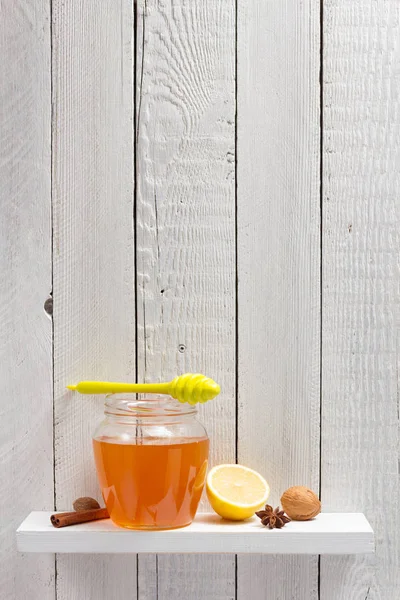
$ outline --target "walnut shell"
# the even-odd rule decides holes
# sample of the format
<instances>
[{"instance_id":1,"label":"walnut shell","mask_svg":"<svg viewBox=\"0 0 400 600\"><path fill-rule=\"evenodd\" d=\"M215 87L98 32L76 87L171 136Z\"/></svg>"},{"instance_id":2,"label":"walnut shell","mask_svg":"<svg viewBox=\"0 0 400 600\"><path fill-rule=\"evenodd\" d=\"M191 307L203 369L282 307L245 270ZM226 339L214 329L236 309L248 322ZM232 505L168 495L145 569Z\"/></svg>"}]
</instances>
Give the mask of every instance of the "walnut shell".
<instances>
[{"instance_id":1,"label":"walnut shell","mask_svg":"<svg viewBox=\"0 0 400 600\"><path fill-rule=\"evenodd\" d=\"M321 502L313 491L304 486L294 486L285 491L281 498L281 503L283 508L286 513L292 520L303 521L312 519L321 512Z\"/></svg>"},{"instance_id":2,"label":"walnut shell","mask_svg":"<svg viewBox=\"0 0 400 600\"><path fill-rule=\"evenodd\" d=\"M74 511L79 512L89 510L99 509L100 507L99 503L94 499L90 497L80 497L74 501L73 505Z\"/></svg>"}]
</instances>

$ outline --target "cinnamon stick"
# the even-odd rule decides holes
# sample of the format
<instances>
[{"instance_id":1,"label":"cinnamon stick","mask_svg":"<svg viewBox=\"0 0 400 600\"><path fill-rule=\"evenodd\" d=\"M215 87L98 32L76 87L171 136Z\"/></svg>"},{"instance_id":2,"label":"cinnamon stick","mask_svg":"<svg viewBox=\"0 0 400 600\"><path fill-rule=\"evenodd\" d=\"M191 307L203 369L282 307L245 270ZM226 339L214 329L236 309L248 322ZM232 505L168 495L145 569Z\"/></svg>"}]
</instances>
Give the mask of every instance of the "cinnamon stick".
<instances>
[{"instance_id":1,"label":"cinnamon stick","mask_svg":"<svg viewBox=\"0 0 400 600\"><path fill-rule=\"evenodd\" d=\"M105 519L109 518L109 514L106 508L98 508L100 509L95 509L77 512L69 512L59 513L53 514L50 518L51 522L54 527L59 528L68 526L92 521L96 520Z\"/></svg>"}]
</instances>

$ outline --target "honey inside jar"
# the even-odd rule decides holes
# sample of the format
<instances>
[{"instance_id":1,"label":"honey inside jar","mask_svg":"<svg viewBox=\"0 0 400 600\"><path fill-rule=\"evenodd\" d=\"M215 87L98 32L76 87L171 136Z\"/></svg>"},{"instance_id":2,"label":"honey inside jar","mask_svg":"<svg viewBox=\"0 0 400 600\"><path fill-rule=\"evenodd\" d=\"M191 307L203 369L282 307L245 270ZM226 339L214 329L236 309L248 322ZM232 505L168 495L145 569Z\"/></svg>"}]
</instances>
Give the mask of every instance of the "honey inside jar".
<instances>
[{"instance_id":1,"label":"honey inside jar","mask_svg":"<svg viewBox=\"0 0 400 600\"><path fill-rule=\"evenodd\" d=\"M93 440L94 453L99 482L106 505L111 518L116 524L127 528L150 529L179 528L191 523L195 515L203 489L206 475L209 442L207 438L199 439L175 440L151 439L137 440L141 443L113 443L100 438Z\"/></svg>"},{"instance_id":2,"label":"honey inside jar","mask_svg":"<svg viewBox=\"0 0 400 600\"><path fill-rule=\"evenodd\" d=\"M197 407L183 404L169 397L130 397L114 395L106 397L105 410L105 419L98 427L93 437L93 449L99 484L110 516L114 523L120 526L133 529L173 529L189 525L195 516L202 493L206 477L209 446L208 436L203 426L196 418Z\"/></svg>"}]
</instances>

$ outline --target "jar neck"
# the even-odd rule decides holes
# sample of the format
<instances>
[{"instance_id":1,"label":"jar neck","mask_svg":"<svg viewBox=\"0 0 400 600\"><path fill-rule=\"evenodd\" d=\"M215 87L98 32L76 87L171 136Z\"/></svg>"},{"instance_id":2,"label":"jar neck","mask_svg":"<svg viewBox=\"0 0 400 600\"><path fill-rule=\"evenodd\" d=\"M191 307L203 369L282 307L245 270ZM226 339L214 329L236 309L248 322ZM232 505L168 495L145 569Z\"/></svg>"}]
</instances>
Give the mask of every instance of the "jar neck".
<instances>
[{"instance_id":1,"label":"jar neck","mask_svg":"<svg viewBox=\"0 0 400 600\"><path fill-rule=\"evenodd\" d=\"M105 414L108 420L129 423L139 422L158 423L163 421L174 422L179 422L194 418L197 413L197 408L186 403L184 404L180 403L171 397L158 395L114 394L106 397L105 404Z\"/></svg>"}]
</instances>

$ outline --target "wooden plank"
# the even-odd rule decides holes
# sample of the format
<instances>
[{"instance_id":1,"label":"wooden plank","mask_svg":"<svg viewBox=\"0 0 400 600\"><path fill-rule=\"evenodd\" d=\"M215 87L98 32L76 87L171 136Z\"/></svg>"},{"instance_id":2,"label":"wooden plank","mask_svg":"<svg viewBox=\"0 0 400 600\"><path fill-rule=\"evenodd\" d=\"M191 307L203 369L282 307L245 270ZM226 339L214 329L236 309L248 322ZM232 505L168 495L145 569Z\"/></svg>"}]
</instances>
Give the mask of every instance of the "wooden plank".
<instances>
[{"instance_id":1,"label":"wooden plank","mask_svg":"<svg viewBox=\"0 0 400 600\"><path fill-rule=\"evenodd\" d=\"M137 201L138 287L138 360L140 380L158 380L189 371L205 373L219 382L223 391L219 399L201 409L200 418L206 424L212 441L211 464L235 460L235 176L235 8L233 0L173 1L142 0L138 3L137 106L137 153L138 197ZM154 558L139 558L139 587L141 600L161 599L174 597L224 600L235 596L234 558L221 556L209 557L174 556Z\"/></svg>"},{"instance_id":2,"label":"wooden plank","mask_svg":"<svg viewBox=\"0 0 400 600\"><path fill-rule=\"evenodd\" d=\"M308 485L318 492L319 476L319 414L320 402L319 379L320 267L319 178L319 6L316 2L238 0L238 140L238 327L239 461L263 473L272 485L271 501L276 506L284 489L295 484ZM318 557L238 558L238 599L265 600L266 589L270 598L317 598Z\"/></svg>"},{"instance_id":3,"label":"wooden plank","mask_svg":"<svg viewBox=\"0 0 400 600\"><path fill-rule=\"evenodd\" d=\"M102 416L102 400L98 397L83 397L66 391L65 385L85 378L135 380L134 266L133 197L133 10L131 1L104 0L100 4L92 0L86 2L53 0L53 52L54 128L53 150L54 248L54 339L56 490L57 507L71 507L72 500L81 495L100 497L92 456L91 435ZM59 556L57 562L57 599L62 600L136 597L136 560L133 556L73 557Z\"/></svg>"},{"instance_id":4,"label":"wooden plank","mask_svg":"<svg viewBox=\"0 0 400 600\"><path fill-rule=\"evenodd\" d=\"M191 525L182 529L161 531L135 531L119 528L108 519L57 529L53 527L50 521L51 512L32 512L17 530L18 548L27 552L104 553L188 553L197 554L206 553L249 554L253 553L280 554L353 554L374 552L374 533L363 513L323 513L311 521L297 522L293 521L280 530L264 528L257 517L243 522L225 522L214 513L199 514Z\"/></svg>"},{"instance_id":5,"label":"wooden plank","mask_svg":"<svg viewBox=\"0 0 400 600\"><path fill-rule=\"evenodd\" d=\"M371 3L367 0L351 3L341 0L327 0L324 9L324 73L323 280L323 343L322 500L326 509L364 510L377 532L377 556L373 564L366 558L323 558L321 565L321 597L327 600L346 600L358 598L398 600L400 586L399 398L400 307L399 298L400 272L400 204L399 200L400 172L399 150L400 118L399 86L400 34L400 15L398 2Z\"/></svg>"},{"instance_id":6,"label":"wooden plank","mask_svg":"<svg viewBox=\"0 0 400 600\"><path fill-rule=\"evenodd\" d=\"M52 325L43 307L51 291L51 151L50 4L42 0L33 3L16 1L2 3L0 23L0 123L0 197L1 207L0 230L0 275L2 284L0 291L0 371L1 393L0 424L0 484L2 491L0 506L0 596L8 600L49 600L54 598L54 558L50 556L26 556L16 552L15 529L32 508L48 509L53 506Z\"/></svg>"}]
</instances>

